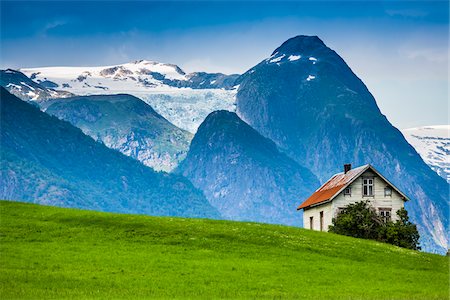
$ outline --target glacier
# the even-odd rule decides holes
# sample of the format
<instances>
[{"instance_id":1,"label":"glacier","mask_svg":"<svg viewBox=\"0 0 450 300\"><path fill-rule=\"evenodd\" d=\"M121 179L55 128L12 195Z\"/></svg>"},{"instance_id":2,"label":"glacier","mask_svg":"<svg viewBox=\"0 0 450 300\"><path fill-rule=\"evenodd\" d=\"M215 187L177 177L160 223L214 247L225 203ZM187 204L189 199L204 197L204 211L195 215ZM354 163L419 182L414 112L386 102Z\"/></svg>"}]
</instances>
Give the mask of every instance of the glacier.
<instances>
[{"instance_id":1,"label":"glacier","mask_svg":"<svg viewBox=\"0 0 450 300\"><path fill-rule=\"evenodd\" d=\"M194 134L200 124L211 111L218 110L234 111L237 87L233 84L238 75L227 75L219 73L204 73L200 72L187 74L179 66L145 60L140 60L129 63L110 66L84 67L58 67L24 68L19 70L36 82L50 84L57 89L77 95L98 95L123 93L135 96L143 100L150 105L160 114L175 125Z\"/></svg>"},{"instance_id":2,"label":"glacier","mask_svg":"<svg viewBox=\"0 0 450 300\"><path fill-rule=\"evenodd\" d=\"M411 144L422 158L437 174L445 179L450 184L450 162L449 158L450 152L450 125L436 125L434 126L426 126L404 129L402 132L407 141Z\"/></svg>"}]
</instances>

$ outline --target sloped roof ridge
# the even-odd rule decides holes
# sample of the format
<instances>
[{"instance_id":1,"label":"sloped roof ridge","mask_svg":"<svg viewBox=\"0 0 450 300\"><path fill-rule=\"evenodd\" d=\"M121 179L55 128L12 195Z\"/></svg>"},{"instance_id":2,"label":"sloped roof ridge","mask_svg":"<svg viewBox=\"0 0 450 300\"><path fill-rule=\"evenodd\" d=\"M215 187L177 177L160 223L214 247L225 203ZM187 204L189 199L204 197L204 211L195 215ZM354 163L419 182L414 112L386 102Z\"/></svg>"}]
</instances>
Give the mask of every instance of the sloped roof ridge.
<instances>
[{"instance_id":1,"label":"sloped roof ridge","mask_svg":"<svg viewBox=\"0 0 450 300\"><path fill-rule=\"evenodd\" d=\"M370 164L366 164L350 170L347 173L341 172L334 175L320 187L307 199L297 208L297 210L319 204L331 201L339 194L349 185L352 183L367 170L370 169L374 172L397 191L397 192L403 196L405 201L410 199L403 193L394 185L381 174Z\"/></svg>"},{"instance_id":2,"label":"sloped roof ridge","mask_svg":"<svg viewBox=\"0 0 450 300\"><path fill-rule=\"evenodd\" d=\"M317 204L325 202L330 201L364 172L368 169L371 168L371 164L366 164L353 169L352 169L346 173L342 172L335 174L320 187L307 199L297 208L297 210ZM346 174L352 175L345 179ZM336 179L338 176L343 178L339 179ZM330 184L334 181L338 181L333 184Z\"/></svg>"},{"instance_id":3,"label":"sloped roof ridge","mask_svg":"<svg viewBox=\"0 0 450 300\"><path fill-rule=\"evenodd\" d=\"M341 184L347 186L354 181L355 177L356 178L362 173L367 170L370 166L371 165L367 164L350 170L346 173L342 172L336 174L329 179L324 185L333 181L334 178L338 176L342 176L343 175L344 177L344 179L347 174L352 175L350 176ZM333 186L329 187L332 188Z\"/></svg>"}]
</instances>

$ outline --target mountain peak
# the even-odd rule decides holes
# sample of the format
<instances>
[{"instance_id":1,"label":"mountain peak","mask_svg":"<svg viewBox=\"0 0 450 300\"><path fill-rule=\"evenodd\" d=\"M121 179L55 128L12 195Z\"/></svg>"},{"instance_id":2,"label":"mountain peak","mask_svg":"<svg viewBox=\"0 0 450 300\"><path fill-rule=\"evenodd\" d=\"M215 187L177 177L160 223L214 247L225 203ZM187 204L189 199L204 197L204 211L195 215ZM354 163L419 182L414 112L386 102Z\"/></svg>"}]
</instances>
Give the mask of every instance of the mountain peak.
<instances>
[{"instance_id":1,"label":"mountain peak","mask_svg":"<svg viewBox=\"0 0 450 300\"><path fill-rule=\"evenodd\" d=\"M186 159L182 161L177 171L190 179L195 186L203 191L210 203L221 213L222 217L228 219L299 225L300 219L292 208L299 199L307 196L314 185L318 184L316 177L308 170L303 168L278 150L272 141L264 137L242 120L234 112L222 111L215 111L210 114L201 125L193 139Z\"/></svg>"},{"instance_id":2,"label":"mountain peak","mask_svg":"<svg viewBox=\"0 0 450 300\"><path fill-rule=\"evenodd\" d=\"M135 64L150 65L154 65L159 64L159 62L148 60L142 59L138 59L140 60L136 60L130 63Z\"/></svg>"},{"instance_id":3,"label":"mountain peak","mask_svg":"<svg viewBox=\"0 0 450 300\"><path fill-rule=\"evenodd\" d=\"M218 110L212 112L206 117L205 122L206 123L213 123L211 122L219 123L228 122L230 121L237 122L241 121L237 115L236 114L236 113L225 110Z\"/></svg>"},{"instance_id":4,"label":"mountain peak","mask_svg":"<svg viewBox=\"0 0 450 300\"><path fill-rule=\"evenodd\" d=\"M150 60L140 59L141 60L136 60L130 63L132 64L145 67L147 66L167 68L172 69L177 73L183 76L187 74L178 66L174 64L163 63L155 61Z\"/></svg>"},{"instance_id":5,"label":"mountain peak","mask_svg":"<svg viewBox=\"0 0 450 300\"><path fill-rule=\"evenodd\" d=\"M268 157L273 157L279 155L279 152L274 142L264 137L239 117L236 113L224 110L218 110L209 114L200 126L190 146L190 152L195 152L204 145L208 145L209 149L213 149L216 151L223 151L223 147L226 145L233 145L234 148L238 147L242 153L250 154L255 152Z\"/></svg>"},{"instance_id":6,"label":"mountain peak","mask_svg":"<svg viewBox=\"0 0 450 300\"><path fill-rule=\"evenodd\" d=\"M391 181L414 200L408 203L412 222L416 223L421 237L422 248L428 251L445 252L448 246L448 184L429 168L397 129L388 120L380 111L373 96L362 81L356 76L340 55L328 47L317 37L298 36L285 42L277 49L272 57L261 62L239 79L239 89L236 99L236 110L239 116L262 135L273 140L282 151L311 170L323 181L328 179L347 160L359 165L370 163L375 165ZM371 143L360 143L369 138Z\"/></svg>"},{"instance_id":7,"label":"mountain peak","mask_svg":"<svg viewBox=\"0 0 450 300\"><path fill-rule=\"evenodd\" d=\"M298 35L285 41L282 45L275 50L272 54L273 55L277 53L290 54L297 54L310 53L317 49L326 48L326 46L322 40L317 36Z\"/></svg>"},{"instance_id":8,"label":"mountain peak","mask_svg":"<svg viewBox=\"0 0 450 300\"><path fill-rule=\"evenodd\" d=\"M217 133L230 135L235 138L239 137L243 134L248 136L257 135L256 131L252 128L246 123L238 117L236 113L224 110L220 110L212 112L208 115L200 126L198 130L198 135L203 136L211 137L211 135L217 137Z\"/></svg>"}]
</instances>

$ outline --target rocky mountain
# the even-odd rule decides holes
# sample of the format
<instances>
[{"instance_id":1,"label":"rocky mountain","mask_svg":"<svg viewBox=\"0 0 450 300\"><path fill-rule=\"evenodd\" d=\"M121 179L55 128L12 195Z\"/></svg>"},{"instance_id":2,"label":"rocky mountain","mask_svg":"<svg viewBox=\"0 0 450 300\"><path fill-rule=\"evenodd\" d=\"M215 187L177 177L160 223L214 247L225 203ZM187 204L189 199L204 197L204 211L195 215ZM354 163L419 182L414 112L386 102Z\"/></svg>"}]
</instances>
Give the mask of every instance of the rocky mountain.
<instances>
[{"instance_id":1,"label":"rocky mountain","mask_svg":"<svg viewBox=\"0 0 450 300\"><path fill-rule=\"evenodd\" d=\"M333 174L339 171L343 163L351 163L355 166L370 163L374 166L412 199L406 205L412 220L418 225L422 245L424 250L443 253L447 251L449 235L449 185L427 166L414 149L380 111L374 98L364 84L352 71L338 54L329 48L317 36L298 36L286 41L267 58L241 76L237 81L240 85L237 95L237 113L246 122L264 136L274 141L280 150L309 169L323 182Z\"/></svg>"},{"instance_id":2,"label":"rocky mountain","mask_svg":"<svg viewBox=\"0 0 450 300\"><path fill-rule=\"evenodd\" d=\"M147 104L134 96L123 94L116 95L106 95L84 96L50 100L40 103L41 108L46 112L70 123L79 128L86 134L110 148L115 149L142 162L146 165L158 171L171 171L185 157L192 138L192 134L173 125L155 111Z\"/></svg>"},{"instance_id":3,"label":"rocky mountain","mask_svg":"<svg viewBox=\"0 0 450 300\"><path fill-rule=\"evenodd\" d=\"M449 159L450 155L450 125L439 125L435 126L427 126L405 129L401 131L407 140L415 149L426 163L440 176L450 183L450 163Z\"/></svg>"},{"instance_id":4,"label":"rocky mountain","mask_svg":"<svg viewBox=\"0 0 450 300\"><path fill-rule=\"evenodd\" d=\"M53 89L53 86L44 81L39 84L35 82L22 73L11 69L5 70L0 70L0 86L4 87L7 90L21 99L26 101L45 100L55 98L61 98L73 96L71 92L57 90Z\"/></svg>"},{"instance_id":5,"label":"rocky mountain","mask_svg":"<svg viewBox=\"0 0 450 300\"><path fill-rule=\"evenodd\" d=\"M211 111L218 109L234 110L235 94L236 94L235 81L238 75L227 75L219 73L212 73L199 72L187 74L176 65L143 60L112 66L88 67L60 67L26 68L19 70L38 83L44 83L58 89L70 92L77 95L113 94L122 93L130 94L142 99L152 106L156 111L177 126L194 133L198 126Z\"/></svg>"},{"instance_id":6,"label":"rocky mountain","mask_svg":"<svg viewBox=\"0 0 450 300\"><path fill-rule=\"evenodd\" d=\"M265 222L301 226L302 214L296 211L296 207L301 199L310 195L319 184L317 178L308 170L278 151L274 143L261 135L238 117L235 113L224 111L217 111L210 114L200 126L193 140L186 159L181 163L177 171L191 180L194 185L203 191L210 202L221 214L225 219Z\"/></svg>"},{"instance_id":7,"label":"rocky mountain","mask_svg":"<svg viewBox=\"0 0 450 300\"><path fill-rule=\"evenodd\" d=\"M190 182L182 176L156 172L137 161L94 141L68 122L62 121L17 98L1 87L0 107L1 117L1 129L0 199L5 199L68 207L130 213L157 215L195 217L218 218L219 214L209 203L200 191L194 188Z\"/></svg>"}]
</instances>

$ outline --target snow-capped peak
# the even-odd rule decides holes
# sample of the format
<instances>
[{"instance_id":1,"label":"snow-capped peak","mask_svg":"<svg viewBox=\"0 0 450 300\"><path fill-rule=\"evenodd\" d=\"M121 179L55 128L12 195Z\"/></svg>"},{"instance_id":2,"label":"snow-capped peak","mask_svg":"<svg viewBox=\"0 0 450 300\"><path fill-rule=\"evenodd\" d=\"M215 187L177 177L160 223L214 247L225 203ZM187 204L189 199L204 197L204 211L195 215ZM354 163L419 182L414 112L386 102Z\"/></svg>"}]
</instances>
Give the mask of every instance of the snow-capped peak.
<instances>
[{"instance_id":1,"label":"snow-capped peak","mask_svg":"<svg viewBox=\"0 0 450 300\"><path fill-rule=\"evenodd\" d=\"M142 99L152 106L156 111L175 125L194 133L198 126L211 111L221 109L234 110L236 90L234 86L238 74L230 75L200 72L186 74L181 68L176 65L147 60L138 60L128 63L109 66L85 67L59 67L25 68L20 70L26 75L39 84L44 83L52 85L55 89L69 92L78 95L111 94L117 94L121 93L133 95ZM40 99L34 97L30 93L27 97L36 100Z\"/></svg>"},{"instance_id":2,"label":"snow-capped peak","mask_svg":"<svg viewBox=\"0 0 450 300\"><path fill-rule=\"evenodd\" d=\"M64 89L73 89L70 91L79 94L85 94L86 90L91 88L96 89L113 91L115 85L119 90L123 90L125 86L130 85L136 86L136 81L143 87L162 87L161 79L176 80L186 80L186 74L177 65L160 63L155 61L143 60L138 60L130 63L109 66L87 67L55 67L33 68L26 68L19 70L37 82L48 80L55 83ZM122 81L124 84L117 84L117 81ZM114 81L114 85L111 81Z\"/></svg>"},{"instance_id":3,"label":"snow-capped peak","mask_svg":"<svg viewBox=\"0 0 450 300\"><path fill-rule=\"evenodd\" d=\"M405 132L411 133L418 136L425 137L435 137L439 138L446 139L450 138L450 125L433 125L429 126L425 126L406 129L402 131Z\"/></svg>"},{"instance_id":4,"label":"snow-capped peak","mask_svg":"<svg viewBox=\"0 0 450 300\"><path fill-rule=\"evenodd\" d=\"M155 61L140 59L142 60L137 60L131 63L138 64L144 64L142 65L149 64L157 64L159 63Z\"/></svg>"}]
</instances>

